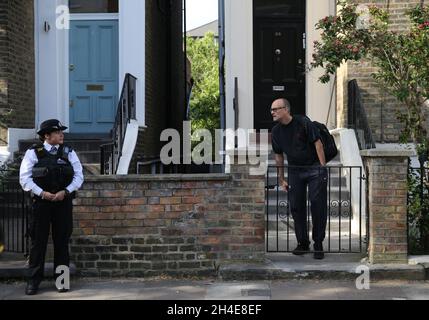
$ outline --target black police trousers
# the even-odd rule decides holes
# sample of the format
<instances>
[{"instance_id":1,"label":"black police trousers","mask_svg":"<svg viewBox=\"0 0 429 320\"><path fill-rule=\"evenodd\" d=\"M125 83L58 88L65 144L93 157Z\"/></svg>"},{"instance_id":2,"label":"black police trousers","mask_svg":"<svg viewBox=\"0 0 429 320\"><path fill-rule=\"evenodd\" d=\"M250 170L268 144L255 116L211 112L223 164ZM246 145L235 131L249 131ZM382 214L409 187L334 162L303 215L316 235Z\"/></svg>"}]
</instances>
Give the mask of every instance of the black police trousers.
<instances>
[{"instance_id":1,"label":"black police trousers","mask_svg":"<svg viewBox=\"0 0 429 320\"><path fill-rule=\"evenodd\" d=\"M306 245L310 244L308 232L307 209L307 185L308 187L308 196L311 207L312 223L313 227L312 232L313 241L318 244L322 244L326 236L327 216L327 187L328 175L327 168L323 167L304 167L300 168L289 168L288 172L289 196L290 208L294 221L296 237L299 244Z\"/></svg>"},{"instance_id":2,"label":"black police trousers","mask_svg":"<svg viewBox=\"0 0 429 320\"><path fill-rule=\"evenodd\" d=\"M69 267L69 243L73 229L73 221L72 212L73 208L72 199L68 198L61 202L51 202L35 197L33 201L33 210L30 222L29 234L31 238L31 243L29 264L28 279L37 282L41 282L44 277L44 271L45 257L50 231L52 231L52 236L54 248L54 278L56 278L55 270L59 266L65 266Z\"/></svg>"}]
</instances>

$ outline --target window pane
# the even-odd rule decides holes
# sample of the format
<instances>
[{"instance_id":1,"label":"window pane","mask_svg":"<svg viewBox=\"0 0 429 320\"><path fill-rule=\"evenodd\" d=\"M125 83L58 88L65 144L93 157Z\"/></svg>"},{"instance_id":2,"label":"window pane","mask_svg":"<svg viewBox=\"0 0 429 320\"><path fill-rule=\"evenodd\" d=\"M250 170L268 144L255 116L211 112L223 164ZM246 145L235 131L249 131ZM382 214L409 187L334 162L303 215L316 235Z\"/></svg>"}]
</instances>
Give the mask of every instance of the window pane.
<instances>
[{"instance_id":1,"label":"window pane","mask_svg":"<svg viewBox=\"0 0 429 320\"><path fill-rule=\"evenodd\" d=\"M305 0L254 0L255 16L273 16L271 17L280 16L305 16Z\"/></svg>"},{"instance_id":2,"label":"window pane","mask_svg":"<svg viewBox=\"0 0 429 320\"><path fill-rule=\"evenodd\" d=\"M69 0L70 13L118 13L118 0Z\"/></svg>"}]
</instances>

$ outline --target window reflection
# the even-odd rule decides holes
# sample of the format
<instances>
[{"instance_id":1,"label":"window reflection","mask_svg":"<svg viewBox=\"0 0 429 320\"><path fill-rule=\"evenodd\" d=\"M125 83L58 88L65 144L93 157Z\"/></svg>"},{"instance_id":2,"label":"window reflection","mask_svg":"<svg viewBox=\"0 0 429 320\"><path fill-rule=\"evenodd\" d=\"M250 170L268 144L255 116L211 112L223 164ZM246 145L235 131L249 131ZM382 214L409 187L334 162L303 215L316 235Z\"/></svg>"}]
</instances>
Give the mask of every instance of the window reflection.
<instances>
[{"instance_id":1,"label":"window reflection","mask_svg":"<svg viewBox=\"0 0 429 320\"><path fill-rule=\"evenodd\" d=\"M305 15L305 0L254 0L254 7L256 16L296 16L294 15L300 16Z\"/></svg>"},{"instance_id":2,"label":"window reflection","mask_svg":"<svg viewBox=\"0 0 429 320\"><path fill-rule=\"evenodd\" d=\"M118 0L69 0L69 5L70 13L118 13Z\"/></svg>"}]
</instances>

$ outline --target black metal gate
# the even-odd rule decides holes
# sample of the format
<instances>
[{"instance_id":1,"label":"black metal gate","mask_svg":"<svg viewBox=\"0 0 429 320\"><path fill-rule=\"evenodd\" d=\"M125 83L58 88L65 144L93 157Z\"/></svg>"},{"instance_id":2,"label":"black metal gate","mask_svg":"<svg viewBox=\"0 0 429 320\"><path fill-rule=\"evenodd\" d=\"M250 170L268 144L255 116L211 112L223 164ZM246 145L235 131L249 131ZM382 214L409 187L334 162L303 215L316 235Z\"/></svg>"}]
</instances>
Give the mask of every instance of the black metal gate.
<instances>
[{"instance_id":1,"label":"black metal gate","mask_svg":"<svg viewBox=\"0 0 429 320\"><path fill-rule=\"evenodd\" d=\"M420 168L414 168L410 166L408 172L408 203L407 207L408 247L410 254L415 255L429 254L429 167L425 166L422 160Z\"/></svg>"},{"instance_id":2,"label":"black metal gate","mask_svg":"<svg viewBox=\"0 0 429 320\"><path fill-rule=\"evenodd\" d=\"M0 174L0 242L4 245L4 249L6 252L17 253L28 253L29 243L27 235L28 225L28 219L31 207L31 200L28 194L23 191L19 183L18 179L13 172L1 171Z\"/></svg>"},{"instance_id":3,"label":"black metal gate","mask_svg":"<svg viewBox=\"0 0 429 320\"><path fill-rule=\"evenodd\" d=\"M328 166L327 207L328 217L324 249L326 253L363 253L367 251L369 222L366 212L366 185L362 167ZM298 244L296 239L294 221L290 208L289 193L279 187L279 166L269 166L266 183L266 250L270 253L288 253L293 251ZM312 240L311 227L312 223L311 208L307 191L306 200L306 206L308 230L308 239ZM284 166L285 177L287 177L290 167Z\"/></svg>"}]
</instances>

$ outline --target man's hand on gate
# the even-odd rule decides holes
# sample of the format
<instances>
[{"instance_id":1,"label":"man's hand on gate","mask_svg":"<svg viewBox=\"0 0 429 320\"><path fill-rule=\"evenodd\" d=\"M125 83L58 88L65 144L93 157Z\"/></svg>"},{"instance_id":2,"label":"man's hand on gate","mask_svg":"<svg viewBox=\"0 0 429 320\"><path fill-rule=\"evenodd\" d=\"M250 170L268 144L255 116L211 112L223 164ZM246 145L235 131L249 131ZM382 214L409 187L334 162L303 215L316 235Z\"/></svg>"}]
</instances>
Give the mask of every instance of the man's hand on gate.
<instances>
[{"instance_id":1,"label":"man's hand on gate","mask_svg":"<svg viewBox=\"0 0 429 320\"><path fill-rule=\"evenodd\" d=\"M287 180L281 179L280 179L279 183L279 187L284 189L285 191L289 191L289 186L287 182L285 181Z\"/></svg>"}]
</instances>

